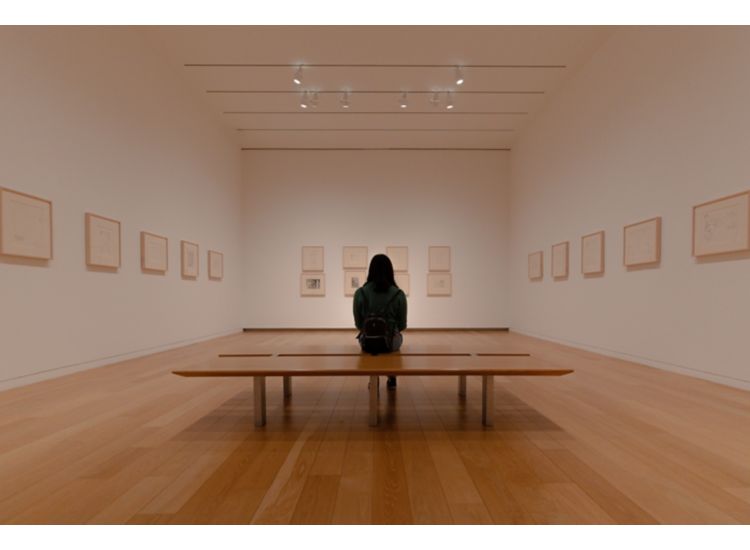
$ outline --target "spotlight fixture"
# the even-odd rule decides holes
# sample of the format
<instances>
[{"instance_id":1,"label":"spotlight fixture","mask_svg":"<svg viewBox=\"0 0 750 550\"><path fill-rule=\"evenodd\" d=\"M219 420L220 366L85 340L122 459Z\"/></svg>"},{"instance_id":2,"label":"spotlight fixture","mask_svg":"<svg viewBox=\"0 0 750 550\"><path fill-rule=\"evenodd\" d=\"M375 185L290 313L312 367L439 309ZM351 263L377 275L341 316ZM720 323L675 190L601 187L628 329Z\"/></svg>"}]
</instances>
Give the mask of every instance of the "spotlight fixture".
<instances>
[{"instance_id":1,"label":"spotlight fixture","mask_svg":"<svg viewBox=\"0 0 750 550\"><path fill-rule=\"evenodd\" d=\"M350 108L349 97L349 91L345 91L342 93L342 97L340 101L341 107L341 108L345 109L349 109Z\"/></svg>"},{"instance_id":2,"label":"spotlight fixture","mask_svg":"<svg viewBox=\"0 0 750 550\"><path fill-rule=\"evenodd\" d=\"M318 92L312 92L311 98L310 100L310 104L313 108L317 108L318 104Z\"/></svg>"},{"instance_id":3,"label":"spotlight fixture","mask_svg":"<svg viewBox=\"0 0 750 550\"><path fill-rule=\"evenodd\" d=\"M456 79L455 81L456 85L462 85L465 81L462 69L459 65L456 68Z\"/></svg>"},{"instance_id":4,"label":"spotlight fixture","mask_svg":"<svg viewBox=\"0 0 750 550\"><path fill-rule=\"evenodd\" d=\"M439 107L440 100L439 93L434 91L430 99L430 102L434 108Z\"/></svg>"},{"instance_id":5,"label":"spotlight fixture","mask_svg":"<svg viewBox=\"0 0 750 550\"><path fill-rule=\"evenodd\" d=\"M452 96L451 92L447 92L446 95L446 109L451 111L454 107Z\"/></svg>"},{"instance_id":6,"label":"spotlight fixture","mask_svg":"<svg viewBox=\"0 0 750 550\"><path fill-rule=\"evenodd\" d=\"M302 82L302 66L299 66L294 74L293 79L292 79L294 84L301 86Z\"/></svg>"},{"instance_id":7,"label":"spotlight fixture","mask_svg":"<svg viewBox=\"0 0 750 550\"><path fill-rule=\"evenodd\" d=\"M308 92L304 91L302 95L300 103L300 107L303 109L307 109L309 105Z\"/></svg>"},{"instance_id":8,"label":"spotlight fixture","mask_svg":"<svg viewBox=\"0 0 750 550\"><path fill-rule=\"evenodd\" d=\"M405 109L408 107L407 92L402 92L400 102L400 107L401 109Z\"/></svg>"}]
</instances>

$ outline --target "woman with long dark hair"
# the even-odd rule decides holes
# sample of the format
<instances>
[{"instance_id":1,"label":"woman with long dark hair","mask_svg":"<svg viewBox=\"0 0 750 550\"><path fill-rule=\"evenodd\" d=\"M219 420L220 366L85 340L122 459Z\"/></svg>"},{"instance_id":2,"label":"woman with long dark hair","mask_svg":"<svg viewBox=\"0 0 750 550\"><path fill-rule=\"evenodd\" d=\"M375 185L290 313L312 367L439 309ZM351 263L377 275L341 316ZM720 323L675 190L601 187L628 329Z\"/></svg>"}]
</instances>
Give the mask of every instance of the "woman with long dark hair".
<instances>
[{"instance_id":1,"label":"woman with long dark hair","mask_svg":"<svg viewBox=\"0 0 750 550\"><path fill-rule=\"evenodd\" d=\"M398 351L403 341L402 331L407 327L407 303L405 294L396 284L391 260L385 254L377 254L371 260L366 283L355 292L353 306L355 325L360 332L358 338L363 350L372 353L385 353ZM389 389L396 388L396 377L390 376L387 383Z\"/></svg>"}]
</instances>

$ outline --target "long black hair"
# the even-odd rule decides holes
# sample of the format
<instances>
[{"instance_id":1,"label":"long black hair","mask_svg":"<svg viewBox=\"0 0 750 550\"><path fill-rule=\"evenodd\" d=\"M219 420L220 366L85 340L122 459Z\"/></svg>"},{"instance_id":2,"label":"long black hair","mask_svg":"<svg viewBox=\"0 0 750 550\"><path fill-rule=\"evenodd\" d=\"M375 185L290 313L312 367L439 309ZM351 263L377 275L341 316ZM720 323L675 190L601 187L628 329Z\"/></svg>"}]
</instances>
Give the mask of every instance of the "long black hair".
<instances>
[{"instance_id":1,"label":"long black hair","mask_svg":"<svg viewBox=\"0 0 750 550\"><path fill-rule=\"evenodd\" d=\"M395 281L393 266L391 260L385 254L377 254L371 259L367 279L367 283L373 283L376 292L386 292L392 286L398 288Z\"/></svg>"}]
</instances>

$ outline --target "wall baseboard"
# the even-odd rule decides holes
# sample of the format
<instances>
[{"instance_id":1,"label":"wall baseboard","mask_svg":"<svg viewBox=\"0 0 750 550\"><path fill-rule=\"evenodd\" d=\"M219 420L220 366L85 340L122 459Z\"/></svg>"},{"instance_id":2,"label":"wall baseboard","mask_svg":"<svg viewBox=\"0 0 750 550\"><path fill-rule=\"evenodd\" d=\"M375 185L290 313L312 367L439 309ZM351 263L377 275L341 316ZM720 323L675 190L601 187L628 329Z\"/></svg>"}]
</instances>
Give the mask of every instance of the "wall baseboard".
<instances>
[{"instance_id":1,"label":"wall baseboard","mask_svg":"<svg viewBox=\"0 0 750 550\"><path fill-rule=\"evenodd\" d=\"M325 328L317 327L311 328L299 327L295 328L283 327L279 328L267 327L248 327L241 330L244 332L259 332L270 331L283 332L306 331L331 331L354 332L356 328L349 328L335 327ZM433 331L447 331L496 332L500 331L505 332L509 332L509 327L478 327L474 328L470 327L421 327L415 328L409 327L406 332Z\"/></svg>"}]
</instances>

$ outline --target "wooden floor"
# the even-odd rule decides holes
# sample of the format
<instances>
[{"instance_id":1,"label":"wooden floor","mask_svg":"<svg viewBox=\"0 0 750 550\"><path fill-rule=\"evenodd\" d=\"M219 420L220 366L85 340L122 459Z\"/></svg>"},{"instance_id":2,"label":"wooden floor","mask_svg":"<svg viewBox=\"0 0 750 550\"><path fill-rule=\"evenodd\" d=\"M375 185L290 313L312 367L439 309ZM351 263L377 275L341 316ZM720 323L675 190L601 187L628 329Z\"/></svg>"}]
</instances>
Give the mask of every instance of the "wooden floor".
<instances>
[{"instance_id":1,"label":"wooden floor","mask_svg":"<svg viewBox=\"0 0 750 550\"><path fill-rule=\"evenodd\" d=\"M169 374L172 369L194 367L243 341L263 346L283 346L285 342L337 344L354 338L349 332L262 332L232 336L0 393L0 523L750 523L750 393L510 333L474 332L407 332L410 343L470 345L511 344L526 347L532 354L577 372L562 378L497 379L495 387L495 427L481 428L479 399L458 400L455 378L401 378L398 389L381 397L381 426L367 426L368 397L365 378L295 378L293 400L285 406L279 380L268 381L268 426L254 428L252 381L239 379L186 379ZM480 392L479 381L469 378L469 392Z\"/></svg>"}]
</instances>

